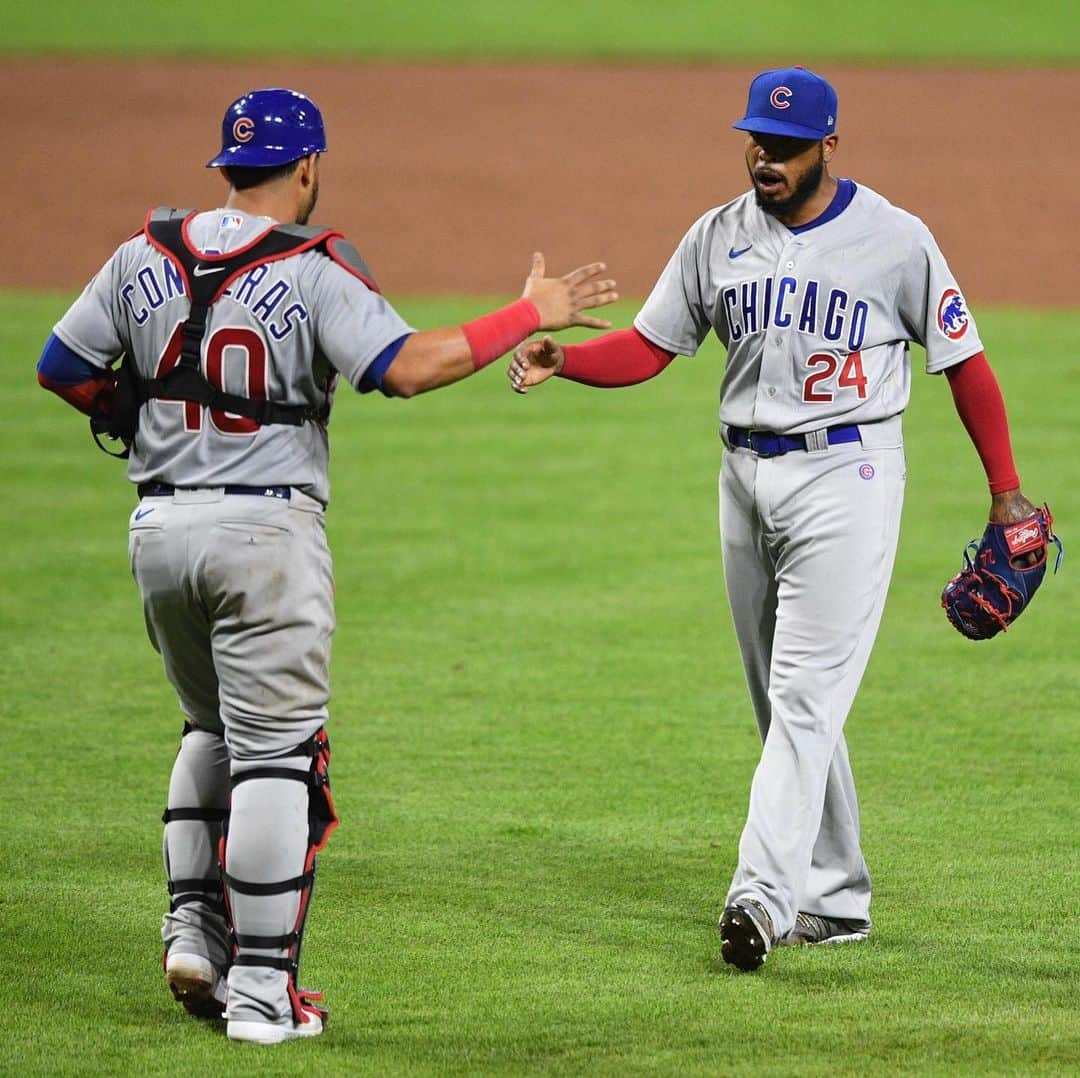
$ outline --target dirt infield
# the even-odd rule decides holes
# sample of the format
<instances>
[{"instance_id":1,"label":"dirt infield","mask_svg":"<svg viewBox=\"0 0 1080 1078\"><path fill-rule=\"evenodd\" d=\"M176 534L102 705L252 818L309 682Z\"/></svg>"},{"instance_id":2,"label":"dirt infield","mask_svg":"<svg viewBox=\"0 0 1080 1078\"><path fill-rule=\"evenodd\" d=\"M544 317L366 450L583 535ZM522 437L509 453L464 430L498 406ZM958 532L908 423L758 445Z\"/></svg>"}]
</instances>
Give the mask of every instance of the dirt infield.
<instances>
[{"instance_id":1,"label":"dirt infield","mask_svg":"<svg viewBox=\"0 0 1080 1078\"><path fill-rule=\"evenodd\" d=\"M741 135L729 128L743 105L752 68L519 65L437 65L64 61L8 60L0 68L11 214L0 241L0 288L79 287L154 203L215 207L224 196L218 175L201 167L216 150L219 118L228 101L252 86L285 84L303 89L317 100L327 118L330 141L317 220L342 229L358 245L387 293L514 293L536 248L545 251L551 270L602 257L617 275L624 294L645 294L684 230L700 213L745 189ZM868 184L928 222L973 302L991 304L1080 307L1071 262L1080 211L1080 142L1070 136L1080 95L1080 70L881 70L829 67L840 96L837 172Z\"/></svg>"}]
</instances>

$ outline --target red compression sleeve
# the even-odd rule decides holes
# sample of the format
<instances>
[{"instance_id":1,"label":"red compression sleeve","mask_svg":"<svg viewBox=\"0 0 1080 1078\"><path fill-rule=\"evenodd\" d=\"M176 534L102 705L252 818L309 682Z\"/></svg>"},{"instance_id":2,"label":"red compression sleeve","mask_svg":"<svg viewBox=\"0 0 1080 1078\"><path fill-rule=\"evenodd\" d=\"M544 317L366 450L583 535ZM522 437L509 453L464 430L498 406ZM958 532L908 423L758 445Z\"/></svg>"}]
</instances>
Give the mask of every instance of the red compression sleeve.
<instances>
[{"instance_id":1,"label":"red compression sleeve","mask_svg":"<svg viewBox=\"0 0 1080 1078\"><path fill-rule=\"evenodd\" d=\"M1005 406L998 382L983 352L979 352L965 361L946 370L956 409L977 451L987 476L991 495L1019 488L1020 484L1012 454Z\"/></svg>"},{"instance_id":2,"label":"red compression sleeve","mask_svg":"<svg viewBox=\"0 0 1080 1078\"><path fill-rule=\"evenodd\" d=\"M540 313L530 299L522 298L514 303L462 325L462 329L470 348L474 366L477 370L497 359L538 330L541 324Z\"/></svg>"},{"instance_id":3,"label":"red compression sleeve","mask_svg":"<svg viewBox=\"0 0 1080 1078\"><path fill-rule=\"evenodd\" d=\"M660 374L674 358L674 354L653 343L635 328L608 333L581 344L564 346L565 361L560 373L561 377L594 387L613 388L638 384Z\"/></svg>"}]
</instances>

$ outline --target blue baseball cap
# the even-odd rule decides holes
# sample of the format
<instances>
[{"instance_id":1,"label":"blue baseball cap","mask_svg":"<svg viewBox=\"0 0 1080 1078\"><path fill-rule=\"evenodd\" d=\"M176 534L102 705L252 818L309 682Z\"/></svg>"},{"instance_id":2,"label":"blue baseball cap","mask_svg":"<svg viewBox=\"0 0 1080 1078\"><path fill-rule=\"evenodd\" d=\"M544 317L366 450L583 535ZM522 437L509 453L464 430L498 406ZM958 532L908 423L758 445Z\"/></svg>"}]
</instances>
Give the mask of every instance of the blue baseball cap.
<instances>
[{"instance_id":1,"label":"blue baseball cap","mask_svg":"<svg viewBox=\"0 0 1080 1078\"><path fill-rule=\"evenodd\" d=\"M750 86L746 115L732 126L740 130L806 139L821 140L835 132L838 101L836 91L827 80L802 66L763 72L756 76Z\"/></svg>"},{"instance_id":2,"label":"blue baseball cap","mask_svg":"<svg viewBox=\"0 0 1080 1078\"><path fill-rule=\"evenodd\" d=\"M328 149L322 113L312 100L302 93L285 88L276 87L253 90L234 101L225 112L222 124L222 149L206 166L271 167L285 165L314 153L322 153Z\"/></svg>"}]
</instances>

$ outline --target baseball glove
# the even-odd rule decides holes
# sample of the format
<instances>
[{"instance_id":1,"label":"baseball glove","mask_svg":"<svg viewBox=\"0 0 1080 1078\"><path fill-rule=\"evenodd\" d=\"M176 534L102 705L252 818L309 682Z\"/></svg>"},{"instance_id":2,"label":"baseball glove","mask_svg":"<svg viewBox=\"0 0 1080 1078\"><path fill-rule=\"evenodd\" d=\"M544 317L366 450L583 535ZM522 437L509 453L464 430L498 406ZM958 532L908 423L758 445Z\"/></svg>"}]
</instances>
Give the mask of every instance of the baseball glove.
<instances>
[{"instance_id":1,"label":"baseball glove","mask_svg":"<svg viewBox=\"0 0 1080 1078\"><path fill-rule=\"evenodd\" d=\"M117 367L110 370L111 386L97 398L95 411L90 415L90 429L95 442L108 455L122 459L129 457L138 423L139 401L133 363L126 355ZM115 452L101 442L100 435L104 435L114 442L121 442L123 450Z\"/></svg>"},{"instance_id":2,"label":"baseball glove","mask_svg":"<svg viewBox=\"0 0 1080 1078\"><path fill-rule=\"evenodd\" d=\"M967 638L978 640L987 639L1006 629L1023 611L1040 585L1046 571L1049 543L1057 546L1055 574L1060 566L1063 554L1062 544L1052 530L1053 520L1049 507L1045 505L1032 515L1018 522L1007 524L989 523L980 541L972 539L964 550L962 571L944 587L941 602L950 623Z\"/></svg>"}]
</instances>

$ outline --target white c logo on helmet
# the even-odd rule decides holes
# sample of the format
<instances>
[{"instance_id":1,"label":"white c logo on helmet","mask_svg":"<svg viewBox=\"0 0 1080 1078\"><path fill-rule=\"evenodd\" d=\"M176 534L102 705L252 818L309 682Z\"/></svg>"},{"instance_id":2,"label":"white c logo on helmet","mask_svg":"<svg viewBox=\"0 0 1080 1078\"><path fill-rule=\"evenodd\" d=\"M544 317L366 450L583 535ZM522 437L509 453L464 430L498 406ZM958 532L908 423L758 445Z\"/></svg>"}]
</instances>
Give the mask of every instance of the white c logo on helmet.
<instances>
[{"instance_id":1,"label":"white c logo on helmet","mask_svg":"<svg viewBox=\"0 0 1080 1078\"><path fill-rule=\"evenodd\" d=\"M233 136L236 142L241 143L247 143L254 137L255 127L254 121L247 117L241 117L234 122L232 130Z\"/></svg>"},{"instance_id":2,"label":"white c logo on helmet","mask_svg":"<svg viewBox=\"0 0 1080 1078\"><path fill-rule=\"evenodd\" d=\"M788 99L792 96L792 92L787 86L779 86L773 90L770 99L770 103L774 108L780 110L790 108L790 103Z\"/></svg>"}]
</instances>

